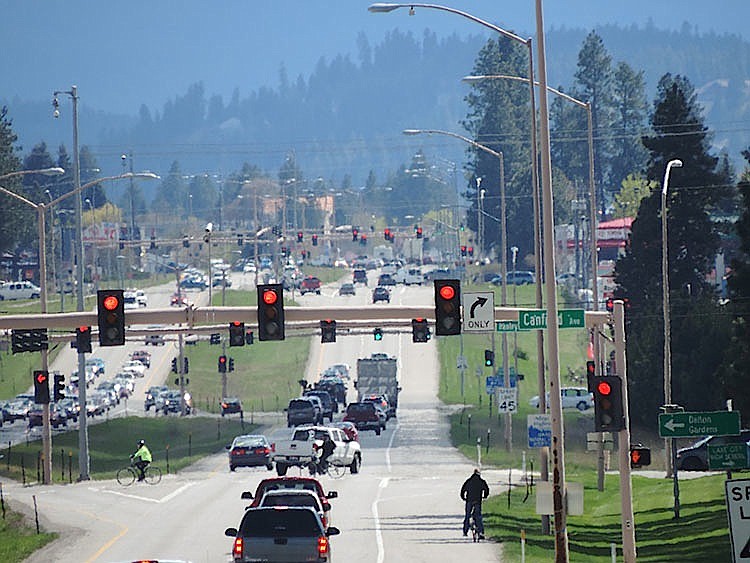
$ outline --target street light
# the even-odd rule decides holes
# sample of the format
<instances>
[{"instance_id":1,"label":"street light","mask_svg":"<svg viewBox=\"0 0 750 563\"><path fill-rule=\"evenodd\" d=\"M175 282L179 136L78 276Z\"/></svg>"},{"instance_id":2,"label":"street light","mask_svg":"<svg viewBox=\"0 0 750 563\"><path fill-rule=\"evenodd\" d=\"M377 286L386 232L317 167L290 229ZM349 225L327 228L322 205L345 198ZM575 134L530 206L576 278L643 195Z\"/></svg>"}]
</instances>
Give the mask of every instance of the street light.
<instances>
[{"instance_id":1,"label":"street light","mask_svg":"<svg viewBox=\"0 0 750 563\"><path fill-rule=\"evenodd\" d=\"M35 209L38 216L39 256L40 308L41 314L46 314L47 310L46 265L46 232L45 217L46 207L44 203L36 204L22 196L0 186L0 191ZM51 458L51 451L50 403L42 404L42 436L44 461L43 462L43 484L50 484L52 467ZM16 176L33 173L39 173L47 175L59 175L64 173L63 168L56 167L39 170L28 170L13 172L0 176L0 180ZM47 348L41 348L41 370L47 372L49 367Z\"/></svg>"},{"instance_id":2,"label":"street light","mask_svg":"<svg viewBox=\"0 0 750 563\"><path fill-rule=\"evenodd\" d=\"M432 129L407 129L402 132L406 135L435 134L456 138L499 159L501 210L500 218L501 226L501 300L502 306L507 306L507 234L505 189L504 158L502 151L497 151L460 134L447 131ZM503 332L501 338L502 342L504 386L510 388L510 382L508 366L508 351L507 334ZM477 178L479 216L482 220L478 227L480 246L480 252L482 252L483 220L484 211L483 204L485 190L479 188L480 182ZM508 412L505 418L504 438L506 450L510 451L512 444L512 413Z\"/></svg>"},{"instance_id":3,"label":"street light","mask_svg":"<svg viewBox=\"0 0 750 563\"><path fill-rule=\"evenodd\" d=\"M662 281L664 341L663 370L664 368L664 405L672 405L671 372L671 341L670 306L668 268L668 249L666 200L671 169L675 167L682 167L683 163L678 159L672 159L667 164L665 171L661 195L662 256ZM672 439L665 438L666 478L671 477L674 469L673 464Z\"/></svg>"},{"instance_id":4,"label":"street light","mask_svg":"<svg viewBox=\"0 0 750 563\"><path fill-rule=\"evenodd\" d=\"M553 506L555 517L555 561L568 562L568 539L566 523L564 443L559 365L559 338L557 322L550 322L547 329L549 354L548 365L550 376L550 400L553 468ZM540 101L540 129L543 208L540 215L545 249L554 249L554 200L552 190L551 157L549 125L549 114L547 102L547 78L544 39L542 0L535 0L537 47L539 61ZM529 54L529 83L532 113L534 117L533 52L530 39L527 40L465 12L448 7L430 4L398 4L376 3L367 8L372 12L389 12L401 7L409 8L411 13L418 7L441 10L459 15L527 46ZM551 251L544 254L545 291L547 299L547 319L557 319L558 313L555 277L555 253ZM635 539L632 509L629 514L623 514L623 523L627 522L630 527L627 531L623 525L623 549L629 560L635 558ZM537 161L532 164L532 179L536 173ZM546 457L543 453L542 472L546 467ZM540 398L544 397L544 385L540 385ZM548 528L543 518L543 532ZM540 228L536 222L535 233Z\"/></svg>"},{"instance_id":5,"label":"street light","mask_svg":"<svg viewBox=\"0 0 750 563\"><path fill-rule=\"evenodd\" d=\"M587 113L587 139L588 143L589 179L590 220L592 225L590 237L591 251L592 285L592 294L594 305L594 311L599 310L598 283L598 262L596 218L596 210L597 204L594 173L593 117L591 103L581 101L552 87L547 86L547 91L552 93L585 109ZM530 78L498 74L500 75L472 75L464 77L462 81L468 84L475 84L484 80L493 79L505 79L530 84ZM598 355L595 347L595 360L598 365ZM539 86L539 81L534 81L534 86Z\"/></svg>"}]
</instances>

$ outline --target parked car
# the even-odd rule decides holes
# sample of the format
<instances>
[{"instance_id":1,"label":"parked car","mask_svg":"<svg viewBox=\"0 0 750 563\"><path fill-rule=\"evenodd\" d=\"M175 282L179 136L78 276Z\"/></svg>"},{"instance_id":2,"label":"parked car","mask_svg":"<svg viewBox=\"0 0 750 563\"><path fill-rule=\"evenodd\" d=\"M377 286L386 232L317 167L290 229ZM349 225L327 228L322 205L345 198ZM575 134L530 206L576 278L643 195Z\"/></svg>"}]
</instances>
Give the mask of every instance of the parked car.
<instances>
[{"instance_id":1,"label":"parked car","mask_svg":"<svg viewBox=\"0 0 750 563\"><path fill-rule=\"evenodd\" d=\"M511 271L507 273L507 284L512 285L528 285L536 283L535 273L531 271Z\"/></svg>"},{"instance_id":2,"label":"parked car","mask_svg":"<svg viewBox=\"0 0 750 563\"><path fill-rule=\"evenodd\" d=\"M299 397L291 400L285 410L287 414L287 423L288 427L296 426L302 424L315 424L318 420L318 414L316 406L310 397Z\"/></svg>"},{"instance_id":3,"label":"parked car","mask_svg":"<svg viewBox=\"0 0 750 563\"><path fill-rule=\"evenodd\" d=\"M750 429L742 429L739 436L707 436L699 440L690 446L678 449L676 456L676 466L678 470L689 471L705 471L709 469L708 458L708 445L715 446L729 444L746 444L750 439Z\"/></svg>"},{"instance_id":4,"label":"parked car","mask_svg":"<svg viewBox=\"0 0 750 563\"><path fill-rule=\"evenodd\" d=\"M223 417L228 414L237 413L241 415L243 411L242 404L240 399L236 397L226 397L222 399L221 408L221 416Z\"/></svg>"},{"instance_id":5,"label":"parked car","mask_svg":"<svg viewBox=\"0 0 750 563\"><path fill-rule=\"evenodd\" d=\"M232 553L234 563L250 561L304 561L329 562L331 555L329 537L340 533L339 528L331 527L325 529L319 516L313 509L305 507L259 507L246 510L238 528L227 528L224 535L234 538Z\"/></svg>"},{"instance_id":6,"label":"parked car","mask_svg":"<svg viewBox=\"0 0 750 563\"><path fill-rule=\"evenodd\" d=\"M564 387L561 389L562 403L562 408L576 408L580 411L585 411L593 407L593 395L587 388L579 387ZM533 408L538 408L539 404L539 396L537 395L529 399L529 403ZM547 393L547 403L549 400L549 396Z\"/></svg>"},{"instance_id":7,"label":"parked car","mask_svg":"<svg viewBox=\"0 0 750 563\"><path fill-rule=\"evenodd\" d=\"M355 287L353 283L345 283L340 286L338 294L341 296L348 295L354 295L356 294Z\"/></svg>"},{"instance_id":8,"label":"parked car","mask_svg":"<svg viewBox=\"0 0 750 563\"><path fill-rule=\"evenodd\" d=\"M274 448L264 435L241 435L234 438L231 444L226 446L228 453L230 471L234 471L238 467L249 467L264 466L269 470L273 470L273 464L271 458Z\"/></svg>"},{"instance_id":9,"label":"parked car","mask_svg":"<svg viewBox=\"0 0 750 563\"><path fill-rule=\"evenodd\" d=\"M5 300L30 299L36 299L40 297L41 289L36 285L29 281L19 281L17 282L5 282L0 285L0 301Z\"/></svg>"},{"instance_id":10,"label":"parked car","mask_svg":"<svg viewBox=\"0 0 750 563\"><path fill-rule=\"evenodd\" d=\"M363 268L353 269L353 283L355 284L360 283L366 286L368 284L367 277L367 271Z\"/></svg>"}]
</instances>

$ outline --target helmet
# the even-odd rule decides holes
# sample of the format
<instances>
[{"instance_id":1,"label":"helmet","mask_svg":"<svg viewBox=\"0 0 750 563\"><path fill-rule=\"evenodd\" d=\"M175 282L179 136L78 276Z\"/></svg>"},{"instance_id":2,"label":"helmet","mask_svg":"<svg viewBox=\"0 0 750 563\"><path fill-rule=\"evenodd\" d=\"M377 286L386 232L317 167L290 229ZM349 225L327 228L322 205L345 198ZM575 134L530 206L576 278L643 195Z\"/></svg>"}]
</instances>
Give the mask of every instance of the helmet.
<instances>
[{"instance_id":1,"label":"helmet","mask_svg":"<svg viewBox=\"0 0 750 563\"><path fill-rule=\"evenodd\" d=\"M142 446L145 445L145 441L142 439L138 441L138 446Z\"/></svg>"}]
</instances>

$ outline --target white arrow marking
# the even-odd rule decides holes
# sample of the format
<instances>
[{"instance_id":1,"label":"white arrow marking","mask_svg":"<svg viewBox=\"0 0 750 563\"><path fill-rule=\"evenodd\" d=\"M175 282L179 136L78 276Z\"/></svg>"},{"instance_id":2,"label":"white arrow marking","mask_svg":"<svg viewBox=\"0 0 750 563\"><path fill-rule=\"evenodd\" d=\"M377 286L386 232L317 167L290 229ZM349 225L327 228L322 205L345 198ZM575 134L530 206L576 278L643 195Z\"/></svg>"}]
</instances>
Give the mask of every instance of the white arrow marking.
<instances>
[{"instance_id":1,"label":"white arrow marking","mask_svg":"<svg viewBox=\"0 0 750 563\"><path fill-rule=\"evenodd\" d=\"M677 428L681 428L685 427L685 423L676 423L673 418L670 418L664 425L665 428L673 433Z\"/></svg>"}]
</instances>

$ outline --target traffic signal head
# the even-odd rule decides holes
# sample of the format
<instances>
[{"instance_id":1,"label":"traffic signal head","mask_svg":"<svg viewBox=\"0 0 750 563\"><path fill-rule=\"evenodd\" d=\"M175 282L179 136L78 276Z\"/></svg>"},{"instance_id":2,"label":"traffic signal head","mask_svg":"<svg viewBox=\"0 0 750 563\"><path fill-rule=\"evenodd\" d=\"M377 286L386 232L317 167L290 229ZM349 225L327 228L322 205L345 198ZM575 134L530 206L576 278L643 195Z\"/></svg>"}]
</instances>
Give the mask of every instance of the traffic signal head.
<instances>
[{"instance_id":1,"label":"traffic signal head","mask_svg":"<svg viewBox=\"0 0 750 563\"><path fill-rule=\"evenodd\" d=\"M229 346L245 346L245 333L244 322L234 321L229 324Z\"/></svg>"},{"instance_id":2,"label":"traffic signal head","mask_svg":"<svg viewBox=\"0 0 750 563\"><path fill-rule=\"evenodd\" d=\"M381 328L375 328L373 332L375 342L376 341L382 341L383 337L383 332Z\"/></svg>"},{"instance_id":3,"label":"traffic signal head","mask_svg":"<svg viewBox=\"0 0 750 563\"><path fill-rule=\"evenodd\" d=\"M624 429L624 419L622 395L622 381L619 376L602 376L595 378L594 391L593 389L595 414L595 430L598 432L611 431L618 431Z\"/></svg>"},{"instance_id":4,"label":"traffic signal head","mask_svg":"<svg viewBox=\"0 0 750 563\"><path fill-rule=\"evenodd\" d=\"M366 246L367 244L367 236L366 234L362 234L359 241L361 246Z\"/></svg>"},{"instance_id":5,"label":"traffic signal head","mask_svg":"<svg viewBox=\"0 0 750 563\"><path fill-rule=\"evenodd\" d=\"M258 296L258 312L257 310L259 337L259 341L280 340L285 340L284 323L283 289L281 284L266 284L257 286Z\"/></svg>"},{"instance_id":6,"label":"traffic signal head","mask_svg":"<svg viewBox=\"0 0 750 563\"><path fill-rule=\"evenodd\" d=\"M358 229L354 228L352 231L352 239L353 241L357 241L358 239Z\"/></svg>"},{"instance_id":7,"label":"traffic signal head","mask_svg":"<svg viewBox=\"0 0 750 563\"><path fill-rule=\"evenodd\" d=\"M299 242L303 242L303 240L304 236L302 231L298 231L297 234L297 241Z\"/></svg>"},{"instance_id":8,"label":"traffic signal head","mask_svg":"<svg viewBox=\"0 0 750 563\"><path fill-rule=\"evenodd\" d=\"M430 338L430 330L426 319L422 318L412 319L412 339L414 343L421 343L428 342Z\"/></svg>"},{"instance_id":9,"label":"traffic signal head","mask_svg":"<svg viewBox=\"0 0 750 563\"><path fill-rule=\"evenodd\" d=\"M318 235L314 234L312 236L312 244L313 246L317 246L318 244Z\"/></svg>"},{"instance_id":10,"label":"traffic signal head","mask_svg":"<svg viewBox=\"0 0 750 563\"><path fill-rule=\"evenodd\" d=\"M92 353L91 338L91 327L87 326L82 326L77 328L76 329L76 347L79 353Z\"/></svg>"},{"instance_id":11,"label":"traffic signal head","mask_svg":"<svg viewBox=\"0 0 750 563\"><path fill-rule=\"evenodd\" d=\"M586 368L587 384L588 391L593 393L594 389L596 372L595 368L596 366L594 361L589 360L586 364Z\"/></svg>"},{"instance_id":12,"label":"traffic signal head","mask_svg":"<svg viewBox=\"0 0 750 563\"><path fill-rule=\"evenodd\" d=\"M486 367L490 367L494 365L494 362L495 354L492 350L486 349L484 352L484 364Z\"/></svg>"},{"instance_id":13,"label":"traffic signal head","mask_svg":"<svg viewBox=\"0 0 750 563\"><path fill-rule=\"evenodd\" d=\"M235 368L234 362L234 358L230 357L228 359L228 371L230 372L234 372Z\"/></svg>"},{"instance_id":14,"label":"traffic signal head","mask_svg":"<svg viewBox=\"0 0 750 563\"><path fill-rule=\"evenodd\" d=\"M53 378L54 384L53 389L54 401L56 402L65 398L65 382L64 384L65 376L60 373L55 373Z\"/></svg>"},{"instance_id":15,"label":"traffic signal head","mask_svg":"<svg viewBox=\"0 0 750 563\"><path fill-rule=\"evenodd\" d=\"M183 374L185 374L189 373L189 361L188 357L184 357L183 360Z\"/></svg>"},{"instance_id":16,"label":"traffic signal head","mask_svg":"<svg viewBox=\"0 0 750 563\"><path fill-rule=\"evenodd\" d=\"M218 358L218 372L221 373L226 373L227 371L227 357L224 355L220 355Z\"/></svg>"},{"instance_id":17,"label":"traffic signal head","mask_svg":"<svg viewBox=\"0 0 750 563\"><path fill-rule=\"evenodd\" d=\"M98 308L97 309L100 346L120 346L125 344L125 319L123 291L121 288L116 290L99 290L97 293Z\"/></svg>"},{"instance_id":18,"label":"traffic signal head","mask_svg":"<svg viewBox=\"0 0 750 563\"><path fill-rule=\"evenodd\" d=\"M245 334L245 341L247 345L252 345L254 342L254 334L252 330L248 330Z\"/></svg>"},{"instance_id":19,"label":"traffic signal head","mask_svg":"<svg viewBox=\"0 0 750 563\"><path fill-rule=\"evenodd\" d=\"M171 371L174 373L178 373L178 361L176 357L172 359L171 366Z\"/></svg>"},{"instance_id":20,"label":"traffic signal head","mask_svg":"<svg viewBox=\"0 0 750 563\"><path fill-rule=\"evenodd\" d=\"M384 237L386 241L390 240L391 234L391 232L389 228L385 228L384 231Z\"/></svg>"},{"instance_id":21,"label":"traffic signal head","mask_svg":"<svg viewBox=\"0 0 750 563\"><path fill-rule=\"evenodd\" d=\"M460 252L462 257L466 257L467 255L467 246L465 245L461 245L460 248Z\"/></svg>"},{"instance_id":22,"label":"traffic signal head","mask_svg":"<svg viewBox=\"0 0 750 563\"><path fill-rule=\"evenodd\" d=\"M473 257L474 255L474 250L473 246L469 246L467 249L467 252L469 257Z\"/></svg>"},{"instance_id":23,"label":"traffic signal head","mask_svg":"<svg viewBox=\"0 0 750 563\"><path fill-rule=\"evenodd\" d=\"M238 234L237 237L237 245L241 247L242 247L244 243L242 234Z\"/></svg>"},{"instance_id":24,"label":"traffic signal head","mask_svg":"<svg viewBox=\"0 0 750 563\"><path fill-rule=\"evenodd\" d=\"M321 336L321 343L331 343L336 342L336 321L330 319L320 320Z\"/></svg>"},{"instance_id":25,"label":"traffic signal head","mask_svg":"<svg viewBox=\"0 0 750 563\"><path fill-rule=\"evenodd\" d=\"M420 239L423 238L423 232L422 227L419 226L415 228L416 238Z\"/></svg>"},{"instance_id":26,"label":"traffic signal head","mask_svg":"<svg viewBox=\"0 0 750 563\"><path fill-rule=\"evenodd\" d=\"M34 402L37 404L46 404L50 403L50 397L48 375L48 371L38 370L33 371L34 383Z\"/></svg>"},{"instance_id":27,"label":"traffic signal head","mask_svg":"<svg viewBox=\"0 0 750 563\"><path fill-rule=\"evenodd\" d=\"M185 248L189 248L190 247L190 243L188 235L184 235L183 238L182 242L182 246Z\"/></svg>"},{"instance_id":28,"label":"traffic signal head","mask_svg":"<svg viewBox=\"0 0 750 563\"><path fill-rule=\"evenodd\" d=\"M630 446L630 462L631 468L638 468L643 466L647 466L651 464L651 454L650 449L639 444Z\"/></svg>"},{"instance_id":29,"label":"traffic signal head","mask_svg":"<svg viewBox=\"0 0 750 563\"><path fill-rule=\"evenodd\" d=\"M442 336L449 335L457 335L461 333L461 320L460 303L461 297L460 280L434 280L435 320L435 329L436 335Z\"/></svg>"}]
</instances>

